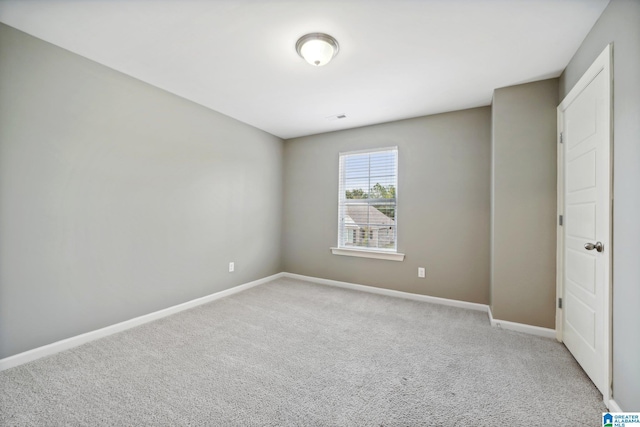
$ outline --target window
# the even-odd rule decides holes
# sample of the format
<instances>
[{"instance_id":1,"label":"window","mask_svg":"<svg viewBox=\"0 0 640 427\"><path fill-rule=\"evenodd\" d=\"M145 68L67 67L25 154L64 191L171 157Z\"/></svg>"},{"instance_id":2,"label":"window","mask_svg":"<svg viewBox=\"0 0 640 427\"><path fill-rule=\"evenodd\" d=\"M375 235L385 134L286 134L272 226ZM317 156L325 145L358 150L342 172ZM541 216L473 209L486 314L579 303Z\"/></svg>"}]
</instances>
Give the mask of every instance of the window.
<instances>
[{"instance_id":1,"label":"window","mask_svg":"<svg viewBox=\"0 0 640 427\"><path fill-rule=\"evenodd\" d=\"M355 249L365 251L370 251L396 253L397 247L397 174L398 152L397 147L376 150L341 153L339 161L339 218L338 249ZM340 253L333 250L333 254L353 255L353 253Z\"/></svg>"}]
</instances>

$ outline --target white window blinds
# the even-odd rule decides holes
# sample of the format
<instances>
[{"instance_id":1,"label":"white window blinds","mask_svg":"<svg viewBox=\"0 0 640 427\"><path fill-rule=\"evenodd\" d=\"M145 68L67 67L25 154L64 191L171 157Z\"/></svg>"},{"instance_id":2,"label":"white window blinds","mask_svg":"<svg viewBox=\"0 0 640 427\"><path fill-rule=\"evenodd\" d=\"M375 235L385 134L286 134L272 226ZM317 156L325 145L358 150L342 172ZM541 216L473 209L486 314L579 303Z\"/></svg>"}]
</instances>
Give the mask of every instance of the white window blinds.
<instances>
[{"instance_id":1,"label":"white window blinds","mask_svg":"<svg viewBox=\"0 0 640 427\"><path fill-rule=\"evenodd\" d=\"M344 248L378 250L396 252L397 246L397 173L398 153L397 146L376 150L341 153L339 169L339 219L338 248Z\"/></svg>"}]
</instances>

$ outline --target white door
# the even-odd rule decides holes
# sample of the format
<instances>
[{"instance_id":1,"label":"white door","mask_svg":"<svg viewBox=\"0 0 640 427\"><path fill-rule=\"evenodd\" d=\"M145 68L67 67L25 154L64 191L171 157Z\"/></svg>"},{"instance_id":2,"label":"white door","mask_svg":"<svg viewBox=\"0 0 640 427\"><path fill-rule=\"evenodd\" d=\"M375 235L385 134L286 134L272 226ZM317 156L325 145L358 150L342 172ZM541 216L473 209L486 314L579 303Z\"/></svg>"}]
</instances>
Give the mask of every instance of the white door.
<instances>
[{"instance_id":1,"label":"white door","mask_svg":"<svg viewBox=\"0 0 640 427\"><path fill-rule=\"evenodd\" d=\"M560 158L563 175L561 184L563 205L560 209L563 216L561 257L563 266L560 276L562 292L562 340L600 391L607 403L610 395L610 314L611 229L610 102L610 52L607 48L559 106L560 131L562 140Z\"/></svg>"}]
</instances>

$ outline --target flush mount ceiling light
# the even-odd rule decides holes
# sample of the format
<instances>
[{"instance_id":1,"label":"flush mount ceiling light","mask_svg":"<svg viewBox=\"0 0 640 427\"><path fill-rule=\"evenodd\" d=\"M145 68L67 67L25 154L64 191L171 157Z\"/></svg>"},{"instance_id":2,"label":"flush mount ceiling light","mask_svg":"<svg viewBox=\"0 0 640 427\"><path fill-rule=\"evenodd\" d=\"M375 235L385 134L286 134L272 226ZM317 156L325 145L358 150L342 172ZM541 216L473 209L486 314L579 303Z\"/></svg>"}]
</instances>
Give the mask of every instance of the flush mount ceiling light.
<instances>
[{"instance_id":1,"label":"flush mount ceiling light","mask_svg":"<svg viewBox=\"0 0 640 427\"><path fill-rule=\"evenodd\" d=\"M322 66L328 63L339 51L339 46L335 38L323 33L311 33L301 37L296 44L296 50L300 56L310 64L316 66Z\"/></svg>"}]
</instances>

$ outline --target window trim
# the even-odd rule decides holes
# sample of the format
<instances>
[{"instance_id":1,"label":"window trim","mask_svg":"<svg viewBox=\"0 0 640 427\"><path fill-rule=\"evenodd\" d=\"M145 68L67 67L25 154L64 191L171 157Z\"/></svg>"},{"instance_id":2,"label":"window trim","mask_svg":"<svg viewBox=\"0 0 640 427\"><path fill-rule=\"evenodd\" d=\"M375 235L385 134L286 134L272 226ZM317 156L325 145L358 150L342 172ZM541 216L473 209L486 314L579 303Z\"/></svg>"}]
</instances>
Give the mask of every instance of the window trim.
<instances>
[{"instance_id":1,"label":"window trim","mask_svg":"<svg viewBox=\"0 0 640 427\"><path fill-rule=\"evenodd\" d=\"M403 261L405 254L398 252L398 236L397 215L395 219L395 248L391 249L356 247L348 247L340 246L341 224L340 207L338 210L338 234L337 245L329 248L333 255L349 256L367 258L397 261ZM342 157L345 155L353 155L394 150L396 152L395 173L395 208L397 214L398 202L398 184L399 178L398 173L399 153L398 146L383 147L350 151L339 152L339 182L342 175ZM342 202L340 190L338 196L338 208ZM342 182L339 183L339 188L342 188Z\"/></svg>"},{"instance_id":2,"label":"window trim","mask_svg":"<svg viewBox=\"0 0 640 427\"><path fill-rule=\"evenodd\" d=\"M406 254L393 251L381 251L369 250L360 248L356 249L348 248L331 247L330 249L333 255L349 256L356 257L368 258L385 260L394 261L403 261Z\"/></svg>"}]
</instances>

